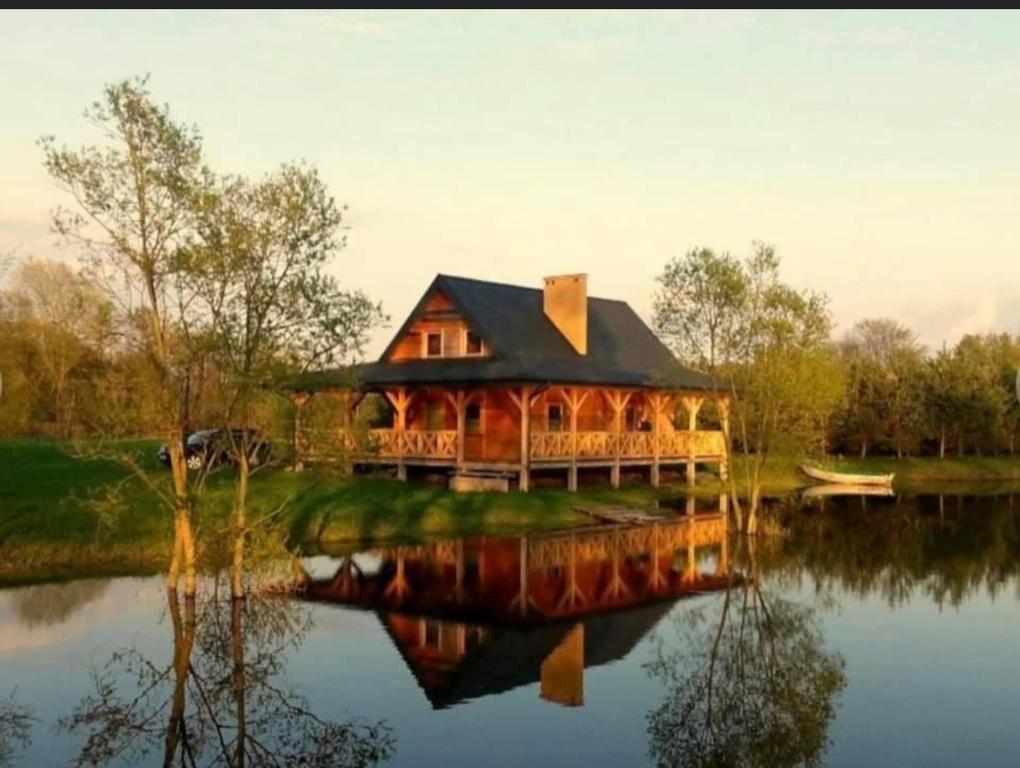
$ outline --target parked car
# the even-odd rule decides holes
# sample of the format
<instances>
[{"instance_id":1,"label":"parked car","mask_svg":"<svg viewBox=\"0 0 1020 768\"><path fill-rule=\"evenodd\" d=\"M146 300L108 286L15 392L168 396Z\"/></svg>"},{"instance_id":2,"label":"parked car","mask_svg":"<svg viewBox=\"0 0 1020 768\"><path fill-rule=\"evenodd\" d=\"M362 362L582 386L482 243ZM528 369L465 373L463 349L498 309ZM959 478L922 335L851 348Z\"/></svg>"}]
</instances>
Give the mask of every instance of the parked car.
<instances>
[{"instance_id":1,"label":"parked car","mask_svg":"<svg viewBox=\"0 0 1020 768\"><path fill-rule=\"evenodd\" d=\"M247 429L209 429L195 432L186 439L184 445L184 453L187 469L196 471L206 467L210 468L222 465L236 465L235 451L246 444L250 466L260 466L270 461L272 455L271 444L261 436L257 430ZM168 468L171 464L168 446L164 444L158 449L157 459Z\"/></svg>"}]
</instances>

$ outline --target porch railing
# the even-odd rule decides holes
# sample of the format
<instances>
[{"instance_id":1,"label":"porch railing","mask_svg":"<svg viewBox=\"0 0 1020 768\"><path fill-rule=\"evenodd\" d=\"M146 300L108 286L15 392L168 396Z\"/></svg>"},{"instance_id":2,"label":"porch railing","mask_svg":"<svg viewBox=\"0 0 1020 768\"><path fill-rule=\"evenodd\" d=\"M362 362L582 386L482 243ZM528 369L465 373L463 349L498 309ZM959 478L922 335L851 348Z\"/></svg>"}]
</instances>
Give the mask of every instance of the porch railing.
<instances>
[{"instance_id":1,"label":"porch railing","mask_svg":"<svg viewBox=\"0 0 1020 768\"><path fill-rule=\"evenodd\" d=\"M587 431L576 433L577 447L577 458L613 458L618 455L624 459L650 458L654 456L656 435L650 432L629 432ZM723 433L719 431L678 431L670 433L664 432L658 435L659 451L660 458L689 457L721 457L724 453ZM532 460L569 459L573 454L573 436L568 432L546 432L536 431L531 434L531 456Z\"/></svg>"},{"instance_id":2,"label":"porch railing","mask_svg":"<svg viewBox=\"0 0 1020 768\"><path fill-rule=\"evenodd\" d=\"M369 431L370 447L383 457L396 457L442 459L455 459L457 454L457 430L412 430L374 429Z\"/></svg>"}]
</instances>

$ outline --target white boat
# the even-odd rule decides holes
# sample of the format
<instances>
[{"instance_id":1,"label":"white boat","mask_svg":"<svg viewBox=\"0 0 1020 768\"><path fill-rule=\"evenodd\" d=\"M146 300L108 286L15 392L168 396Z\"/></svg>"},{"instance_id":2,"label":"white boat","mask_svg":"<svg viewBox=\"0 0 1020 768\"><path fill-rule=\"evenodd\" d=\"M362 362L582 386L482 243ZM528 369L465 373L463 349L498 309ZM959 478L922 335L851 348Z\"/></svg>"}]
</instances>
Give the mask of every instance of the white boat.
<instances>
[{"instance_id":1,"label":"white boat","mask_svg":"<svg viewBox=\"0 0 1020 768\"><path fill-rule=\"evenodd\" d=\"M889 487L893 484L894 474L858 474L830 471L807 465L802 465L801 470L808 476L816 480L831 484L876 486Z\"/></svg>"}]
</instances>

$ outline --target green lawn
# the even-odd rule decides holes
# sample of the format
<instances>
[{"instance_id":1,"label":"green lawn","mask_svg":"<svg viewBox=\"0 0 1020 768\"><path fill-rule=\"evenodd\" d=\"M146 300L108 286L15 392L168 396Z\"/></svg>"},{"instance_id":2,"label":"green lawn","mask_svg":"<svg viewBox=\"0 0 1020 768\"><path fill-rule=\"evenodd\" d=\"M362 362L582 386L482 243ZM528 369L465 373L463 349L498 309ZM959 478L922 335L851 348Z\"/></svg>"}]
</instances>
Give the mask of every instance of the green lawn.
<instances>
[{"instance_id":1,"label":"green lawn","mask_svg":"<svg viewBox=\"0 0 1020 768\"><path fill-rule=\"evenodd\" d=\"M90 571L131 572L156 569L167 562L171 537L170 517L157 498L140 480L126 479L116 503L93 503L129 475L123 467L111 461L76 458L67 443L17 440L0 443L0 579L25 578L41 574L56 576ZM291 544L379 543L478 534L504 534L590 524L593 520L572 508L582 503L652 504L655 496L649 488L593 489L576 495L559 492L454 494L440 487L369 477L349 478L324 469L297 473L271 467L253 477L250 514L254 517L278 510L279 527ZM214 544L226 525L233 473L223 469L212 474L207 492L200 497L197 517L202 540ZM140 441L117 445L134 451L153 468L156 443Z\"/></svg>"},{"instance_id":2,"label":"green lawn","mask_svg":"<svg viewBox=\"0 0 1020 768\"><path fill-rule=\"evenodd\" d=\"M171 535L169 515L152 492L136 479L127 479L116 503L94 504L128 475L124 467L109 461L76 458L67 443L21 440L0 441L0 580L51 577L89 572L126 573L157 570L167 562ZM324 469L295 473L273 467L255 475L251 493L253 517L276 509L279 528L291 544L364 544L479 534L504 534L591 524L591 519L574 509L575 505L609 503L648 507L659 497L679 494L685 487L676 485L654 490L644 485L621 489L586 488L576 495L560 491L500 494L455 494L439 487L375 478L347 478ZM1011 482L1020 480L1020 460L1000 458L878 460L841 460L834 465L849 471L896 472L898 489L914 492L951 483ZM225 528L231 490L231 471L214 472L197 512L201 539L211 548ZM765 490L775 496L807 484L794 462L771 467ZM133 441L116 444L135 452L142 461L155 468L155 442ZM696 495L710 497L725 489L713 475L700 475Z\"/></svg>"}]
</instances>

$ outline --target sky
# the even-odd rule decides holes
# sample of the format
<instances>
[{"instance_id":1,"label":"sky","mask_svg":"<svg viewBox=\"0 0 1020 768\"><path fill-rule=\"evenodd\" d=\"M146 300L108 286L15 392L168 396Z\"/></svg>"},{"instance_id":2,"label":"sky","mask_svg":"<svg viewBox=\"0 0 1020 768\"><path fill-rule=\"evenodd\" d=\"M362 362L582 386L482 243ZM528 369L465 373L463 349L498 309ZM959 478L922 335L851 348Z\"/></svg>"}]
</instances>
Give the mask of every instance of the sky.
<instances>
[{"instance_id":1,"label":"sky","mask_svg":"<svg viewBox=\"0 0 1020 768\"><path fill-rule=\"evenodd\" d=\"M148 73L154 97L169 104L174 118L201 127L209 162L220 171L260 175L287 161L302 159L318 167L338 201L347 204L348 245L333 268L341 282L381 301L393 322L374 335L366 356L375 357L437 272L540 287L545 275L585 271L591 295L623 299L648 319L657 275L669 259L699 245L744 254L755 239L776 245L788 283L827 292L839 332L865 317L892 317L911 327L929 347L953 342L963 333L1020 328L1020 14L1007 12L587 12L506 13L496 12L0 12L0 253L71 259L49 232L49 211L66 200L45 175L36 141L48 133L71 145L98 140L80 114L108 82Z\"/></svg>"}]
</instances>

